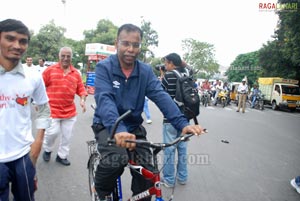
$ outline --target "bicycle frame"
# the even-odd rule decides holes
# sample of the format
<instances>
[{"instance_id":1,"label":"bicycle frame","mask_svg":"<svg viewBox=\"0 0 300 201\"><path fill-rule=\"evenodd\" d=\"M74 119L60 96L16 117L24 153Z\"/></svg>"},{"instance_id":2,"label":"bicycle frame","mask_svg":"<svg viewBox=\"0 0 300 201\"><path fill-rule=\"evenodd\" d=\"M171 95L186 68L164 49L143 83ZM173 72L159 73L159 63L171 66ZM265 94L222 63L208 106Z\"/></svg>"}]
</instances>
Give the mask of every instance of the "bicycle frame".
<instances>
[{"instance_id":1,"label":"bicycle frame","mask_svg":"<svg viewBox=\"0 0 300 201\"><path fill-rule=\"evenodd\" d=\"M160 152L156 149L152 149L153 155L153 160L154 170L153 172L136 163L132 160L129 160L127 166L129 168L143 176L146 179L150 180L153 184L153 186L146 190L127 199L129 201L137 201L144 198L155 195L155 201L164 201L162 197L161 183L160 178L160 173L158 169L157 160L157 154ZM95 163L98 164L98 162L94 160L100 160L101 158L100 153L98 153L97 148L97 144L96 140L92 140L87 142L88 146L89 159L88 163L88 167L89 171L95 171ZM94 173L90 172L89 180L90 186L90 192L93 201L98 200L98 196L97 196L94 184ZM122 185L121 178L120 176L117 180L116 188L119 201L123 201Z\"/></svg>"},{"instance_id":2,"label":"bicycle frame","mask_svg":"<svg viewBox=\"0 0 300 201\"><path fill-rule=\"evenodd\" d=\"M150 180L153 184L153 186L146 190L140 193L135 195L128 199L128 201L137 201L144 198L154 195L155 195L156 201L163 201L162 194L160 177L160 173L157 168L152 172L142 166L135 163L134 161L130 160L128 164L128 167L133 170L137 172L141 175L146 179Z\"/></svg>"},{"instance_id":3,"label":"bicycle frame","mask_svg":"<svg viewBox=\"0 0 300 201\"><path fill-rule=\"evenodd\" d=\"M167 147L172 146L182 141L188 140L194 134L186 134L186 135L179 137L172 142L168 143L153 143L149 141L141 140L126 140L126 142L132 143L136 143L137 146L144 146L150 148L152 153L154 170L151 171L140 165L136 163L132 160L129 160L127 165L131 170L135 171L141 175L146 179L151 181L154 184L150 188L144 191L132 196L132 197L126 200L131 201L137 201L147 197L155 195L155 201L164 201L162 197L161 183L160 178L160 172L158 168L158 164L157 157L158 153L163 149ZM89 173L89 184L91 196L93 201L98 201L99 199L95 187L94 179L96 170L95 165L98 165L101 158L101 156L97 149L97 144L96 140L91 140L93 141L88 141L89 157L88 165ZM118 201L122 201L123 199L122 190L121 177L119 177L116 184L115 189L111 194L114 201L117 199L114 196L118 197ZM129 110L120 117L117 120L112 130L113 135L114 134L119 123L122 120L132 112ZM115 143L112 135L111 139L108 139L108 144L111 145ZM195 123L198 123L196 118L194 118Z\"/></svg>"}]
</instances>

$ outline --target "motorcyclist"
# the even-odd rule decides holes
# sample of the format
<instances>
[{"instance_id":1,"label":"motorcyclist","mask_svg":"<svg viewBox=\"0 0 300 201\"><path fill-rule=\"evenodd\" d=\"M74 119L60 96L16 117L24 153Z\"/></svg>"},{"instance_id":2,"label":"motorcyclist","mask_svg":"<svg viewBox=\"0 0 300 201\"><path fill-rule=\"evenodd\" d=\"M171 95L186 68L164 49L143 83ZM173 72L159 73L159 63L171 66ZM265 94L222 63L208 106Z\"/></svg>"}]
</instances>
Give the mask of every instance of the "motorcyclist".
<instances>
[{"instance_id":1,"label":"motorcyclist","mask_svg":"<svg viewBox=\"0 0 300 201\"><path fill-rule=\"evenodd\" d=\"M223 86L223 90L226 92L227 96L227 105L231 104L230 103L230 89L228 85L228 82L224 82Z\"/></svg>"},{"instance_id":2,"label":"motorcyclist","mask_svg":"<svg viewBox=\"0 0 300 201\"><path fill-rule=\"evenodd\" d=\"M212 96L211 85L208 80L207 78L202 84L201 83L200 89L202 93L201 93L203 97L203 95L204 93L202 92L207 91L208 93L208 102L210 105L210 101Z\"/></svg>"},{"instance_id":3,"label":"motorcyclist","mask_svg":"<svg viewBox=\"0 0 300 201\"><path fill-rule=\"evenodd\" d=\"M223 89L221 81L217 80L216 88L216 92L214 98L214 104L216 107L218 100L218 96L220 91L223 90Z\"/></svg>"},{"instance_id":4,"label":"motorcyclist","mask_svg":"<svg viewBox=\"0 0 300 201\"><path fill-rule=\"evenodd\" d=\"M260 91L258 86L255 82L253 86L253 88L251 94L251 108L254 108L255 104L255 102L259 93L261 93L261 91Z\"/></svg>"}]
</instances>

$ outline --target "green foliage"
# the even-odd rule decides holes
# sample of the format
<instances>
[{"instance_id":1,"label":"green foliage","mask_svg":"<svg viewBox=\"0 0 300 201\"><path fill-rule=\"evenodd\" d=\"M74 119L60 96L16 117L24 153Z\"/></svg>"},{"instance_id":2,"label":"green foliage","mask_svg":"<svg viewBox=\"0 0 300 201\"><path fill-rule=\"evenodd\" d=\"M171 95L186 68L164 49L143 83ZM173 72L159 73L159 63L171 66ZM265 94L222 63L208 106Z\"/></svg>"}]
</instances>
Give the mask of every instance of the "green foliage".
<instances>
[{"instance_id":1,"label":"green foliage","mask_svg":"<svg viewBox=\"0 0 300 201\"><path fill-rule=\"evenodd\" d=\"M282 47L283 55L287 60L290 60L293 65L297 65L300 66L300 11L299 13L300 6L300 1L282 0L277 1L280 3L293 3L297 2L297 6L298 10L294 11L286 11L284 10L278 11L278 14L280 19L279 24L279 28L276 32L278 41L281 42Z\"/></svg>"},{"instance_id":2,"label":"green foliage","mask_svg":"<svg viewBox=\"0 0 300 201\"><path fill-rule=\"evenodd\" d=\"M235 60L231 63L231 65L228 69L225 74L228 78L229 81L234 82L239 82L246 76L250 85L255 82L256 82L257 78L261 75L261 67L258 66L258 51L254 51L256 52L252 52L238 55Z\"/></svg>"},{"instance_id":3,"label":"green foliage","mask_svg":"<svg viewBox=\"0 0 300 201\"><path fill-rule=\"evenodd\" d=\"M49 61L57 61L58 59L58 54L59 50L62 46L65 39L64 35L65 31L64 27L60 27L55 25L53 20L46 25L42 27L37 35L33 35L31 38L30 44L26 54L24 55L23 59L25 60L27 56L31 56L33 59L34 63L38 63L37 62L39 58L44 58Z\"/></svg>"},{"instance_id":4,"label":"green foliage","mask_svg":"<svg viewBox=\"0 0 300 201\"><path fill-rule=\"evenodd\" d=\"M196 41L196 40L189 38L191 39L186 39L182 41L183 50L185 51L183 58L187 64L188 63L193 69L195 73L200 75L200 74L206 78L211 78L214 74L219 72L219 64L216 63L214 52L215 52L214 47L214 46L208 43Z\"/></svg>"},{"instance_id":5,"label":"green foliage","mask_svg":"<svg viewBox=\"0 0 300 201\"><path fill-rule=\"evenodd\" d=\"M100 43L110 45L114 45L117 33L118 27L113 24L110 20L102 20L104 19L100 20L99 21L95 30L87 30L83 32L85 37L84 41L86 42L84 43Z\"/></svg>"},{"instance_id":6,"label":"green foliage","mask_svg":"<svg viewBox=\"0 0 300 201\"><path fill-rule=\"evenodd\" d=\"M295 79L300 80L300 16L300 2L288 0L280 0L277 2L282 4L287 3L293 3L297 2L297 6L298 10L293 11L281 10L277 11L280 20L279 20L273 41L268 41L259 51L259 64L262 68L262 76L274 76Z\"/></svg>"},{"instance_id":7,"label":"green foliage","mask_svg":"<svg viewBox=\"0 0 300 201\"><path fill-rule=\"evenodd\" d=\"M230 81L239 81L246 75L249 81L254 82L260 76L275 76L296 79L300 80L300 14L299 10L291 11L282 10L277 12L280 19L274 36L274 40L266 42L260 50L237 56L226 73ZM64 46L70 46L73 50L73 59L72 63L76 67L87 65L87 56L85 56L85 47L86 43L101 43L110 45L114 45L118 27L109 20L100 19L95 30L84 30L84 40L78 41L69 39L64 36L66 29L55 25L53 20L41 28L37 34L32 33L30 44L27 52L22 59L24 63L27 56L32 56L35 65L38 59L42 57L49 61L57 61L59 49ZM193 69L197 77L206 78L210 78L219 72L219 64L215 61L214 46L208 43L198 41L190 38L182 41L182 45L184 52L183 58ZM158 33L151 28L151 23L142 19L141 24L141 28L144 34L141 52L139 59L150 64L153 68L161 62L160 58L156 58L151 48L159 46ZM279 0L278 3L295 3L295 0ZM300 10L300 3L298 0L297 6ZM158 71L154 70L155 74L159 75Z\"/></svg>"},{"instance_id":8,"label":"green foliage","mask_svg":"<svg viewBox=\"0 0 300 201\"><path fill-rule=\"evenodd\" d=\"M154 57L154 53L149 49L154 46L158 47L158 35L156 31L151 28L151 22L147 22L143 19L141 23L141 29L143 33L143 39L141 51L139 57L142 61L147 62L147 58L152 58Z\"/></svg>"},{"instance_id":9,"label":"green foliage","mask_svg":"<svg viewBox=\"0 0 300 201\"><path fill-rule=\"evenodd\" d=\"M294 78L295 74L295 72L290 68L291 66L288 60L283 56L283 52L281 51L281 47L280 43L276 40L275 40L271 42L270 41L259 50L259 65L262 66L262 72L261 76L266 77L279 77L290 78Z\"/></svg>"}]
</instances>

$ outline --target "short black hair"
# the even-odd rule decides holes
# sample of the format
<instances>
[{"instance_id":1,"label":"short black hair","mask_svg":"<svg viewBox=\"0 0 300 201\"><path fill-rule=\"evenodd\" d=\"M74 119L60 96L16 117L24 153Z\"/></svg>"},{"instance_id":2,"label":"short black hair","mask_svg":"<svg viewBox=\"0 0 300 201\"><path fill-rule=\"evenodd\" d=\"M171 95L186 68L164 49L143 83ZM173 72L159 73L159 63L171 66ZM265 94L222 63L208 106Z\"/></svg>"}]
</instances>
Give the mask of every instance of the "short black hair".
<instances>
[{"instance_id":1,"label":"short black hair","mask_svg":"<svg viewBox=\"0 0 300 201\"><path fill-rule=\"evenodd\" d=\"M120 27L119 28L117 34L118 38L120 34L124 29L126 32L139 32L142 40L143 38L143 33L141 29L137 26L132 24L124 24Z\"/></svg>"},{"instance_id":2,"label":"short black hair","mask_svg":"<svg viewBox=\"0 0 300 201\"><path fill-rule=\"evenodd\" d=\"M18 20L12 19L5 19L7 20L0 21L0 33L2 32L6 32L15 31L20 34L23 34L28 36L28 40L30 40L30 33L28 27L22 22Z\"/></svg>"},{"instance_id":3,"label":"short black hair","mask_svg":"<svg viewBox=\"0 0 300 201\"><path fill-rule=\"evenodd\" d=\"M172 61L175 66L182 67L182 61L180 56L176 53L171 53L169 54L164 57L163 56L163 60Z\"/></svg>"}]
</instances>

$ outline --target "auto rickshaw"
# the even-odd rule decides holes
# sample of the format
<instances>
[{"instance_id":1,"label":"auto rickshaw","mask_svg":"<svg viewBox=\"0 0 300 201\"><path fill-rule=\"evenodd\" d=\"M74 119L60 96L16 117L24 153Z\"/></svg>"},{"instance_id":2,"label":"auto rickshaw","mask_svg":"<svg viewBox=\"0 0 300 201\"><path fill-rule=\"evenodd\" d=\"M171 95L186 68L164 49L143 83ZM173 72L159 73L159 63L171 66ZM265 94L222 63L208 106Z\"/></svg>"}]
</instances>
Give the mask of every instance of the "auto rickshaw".
<instances>
[{"instance_id":1,"label":"auto rickshaw","mask_svg":"<svg viewBox=\"0 0 300 201\"><path fill-rule=\"evenodd\" d=\"M231 100L236 102L238 99L238 91L237 93L238 87L241 83L242 82L233 82L231 83L230 84L230 98Z\"/></svg>"}]
</instances>

